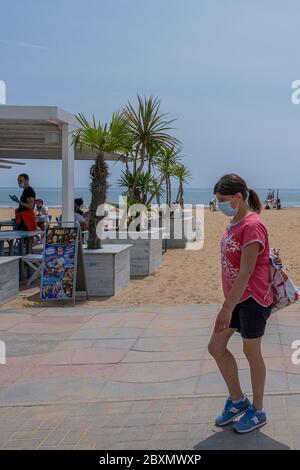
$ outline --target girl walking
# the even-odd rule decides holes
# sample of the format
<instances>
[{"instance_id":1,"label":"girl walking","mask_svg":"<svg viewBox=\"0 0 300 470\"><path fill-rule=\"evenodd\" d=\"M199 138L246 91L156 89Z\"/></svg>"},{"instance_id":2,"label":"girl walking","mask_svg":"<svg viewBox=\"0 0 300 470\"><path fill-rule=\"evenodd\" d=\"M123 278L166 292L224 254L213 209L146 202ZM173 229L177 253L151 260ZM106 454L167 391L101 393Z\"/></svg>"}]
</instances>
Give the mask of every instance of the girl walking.
<instances>
[{"instance_id":1,"label":"girl walking","mask_svg":"<svg viewBox=\"0 0 300 470\"><path fill-rule=\"evenodd\" d=\"M222 412L215 420L216 425L223 426L233 421L237 416L242 415L239 421L235 422L233 427L236 432L246 433L266 424L267 420L266 414L263 408L263 399L266 374L266 369L261 350L261 342L265 331L266 321L271 313L273 296L270 280L269 247L268 234L266 226L259 215L262 207L258 196L254 190L248 188L246 182L239 176L235 174L229 174L222 177L216 184L214 188L214 193L218 201L218 209L231 219L223 236L221 244L222 282L225 300L218 314L208 348L209 352L213 356L228 387L229 395ZM240 332L243 342L243 351L249 363L253 394L253 401L252 405L242 390L239 379L237 363L233 355L227 348L229 339L236 331Z\"/></svg>"}]
</instances>

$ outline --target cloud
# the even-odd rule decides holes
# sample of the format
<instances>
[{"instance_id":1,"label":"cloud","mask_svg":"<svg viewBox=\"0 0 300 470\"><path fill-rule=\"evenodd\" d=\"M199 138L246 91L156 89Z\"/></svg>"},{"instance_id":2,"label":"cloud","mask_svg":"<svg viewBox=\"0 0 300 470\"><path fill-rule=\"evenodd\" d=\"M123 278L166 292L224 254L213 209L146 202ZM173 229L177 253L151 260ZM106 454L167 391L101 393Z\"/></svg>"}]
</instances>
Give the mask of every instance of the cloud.
<instances>
[{"instance_id":1,"label":"cloud","mask_svg":"<svg viewBox=\"0 0 300 470\"><path fill-rule=\"evenodd\" d=\"M38 45L25 42L19 42L4 40L0 40L0 44L1 43L9 45L12 45L17 47L21 47L35 49L43 50L47 50L48 48Z\"/></svg>"}]
</instances>

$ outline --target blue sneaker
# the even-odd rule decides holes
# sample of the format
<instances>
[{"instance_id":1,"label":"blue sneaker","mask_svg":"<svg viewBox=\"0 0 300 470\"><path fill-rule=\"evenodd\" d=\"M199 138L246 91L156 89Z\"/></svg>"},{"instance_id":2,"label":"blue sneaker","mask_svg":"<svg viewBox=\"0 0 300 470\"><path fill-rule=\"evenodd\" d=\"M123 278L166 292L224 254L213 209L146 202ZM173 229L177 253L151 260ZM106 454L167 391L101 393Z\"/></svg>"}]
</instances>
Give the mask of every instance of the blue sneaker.
<instances>
[{"instance_id":1,"label":"blue sneaker","mask_svg":"<svg viewBox=\"0 0 300 470\"><path fill-rule=\"evenodd\" d=\"M247 433L264 425L267 423L267 419L265 411L258 411L252 404L246 412L237 423L234 424L233 429L238 433Z\"/></svg>"},{"instance_id":2,"label":"blue sneaker","mask_svg":"<svg viewBox=\"0 0 300 470\"><path fill-rule=\"evenodd\" d=\"M221 414L216 418L215 423L218 426L223 426L233 421L235 417L239 416L245 412L251 405L251 404L247 397L243 396L245 397L237 402L233 402L229 397L227 400L225 404L225 406Z\"/></svg>"}]
</instances>

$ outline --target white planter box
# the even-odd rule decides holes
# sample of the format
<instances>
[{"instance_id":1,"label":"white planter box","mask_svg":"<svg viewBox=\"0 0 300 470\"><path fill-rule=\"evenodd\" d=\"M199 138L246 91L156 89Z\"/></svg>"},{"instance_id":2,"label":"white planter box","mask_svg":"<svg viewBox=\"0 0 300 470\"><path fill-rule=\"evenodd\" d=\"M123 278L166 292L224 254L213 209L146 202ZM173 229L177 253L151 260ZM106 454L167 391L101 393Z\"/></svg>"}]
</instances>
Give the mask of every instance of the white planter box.
<instances>
[{"instance_id":1,"label":"white planter box","mask_svg":"<svg viewBox=\"0 0 300 470\"><path fill-rule=\"evenodd\" d=\"M1 305L17 297L19 292L19 261L20 257L10 256L1 256L0 259L0 305Z\"/></svg>"},{"instance_id":2,"label":"white planter box","mask_svg":"<svg viewBox=\"0 0 300 470\"><path fill-rule=\"evenodd\" d=\"M175 218L171 217L170 220L170 236L167 242L167 248L185 248L187 243L191 242L191 239L187 238L187 234L191 238L192 228L192 224L193 220L192 216L187 216L186 214L182 214L182 217Z\"/></svg>"},{"instance_id":3,"label":"white planter box","mask_svg":"<svg viewBox=\"0 0 300 470\"><path fill-rule=\"evenodd\" d=\"M128 286L130 278L130 254L131 244L119 244L113 245L105 244L102 248L94 250L83 249L85 270L88 292L89 296L110 296L115 294L120 290Z\"/></svg>"},{"instance_id":4,"label":"white planter box","mask_svg":"<svg viewBox=\"0 0 300 470\"><path fill-rule=\"evenodd\" d=\"M148 232L148 238L134 238L138 232L116 232L116 236L122 235L128 237L125 239L119 238L115 239L109 238L103 240L104 245L113 245L121 243L130 243L132 246L130 252L130 276L144 276L149 275L155 271L160 266L162 259L162 229L153 229ZM155 232L159 234L157 238L150 237Z\"/></svg>"}]
</instances>

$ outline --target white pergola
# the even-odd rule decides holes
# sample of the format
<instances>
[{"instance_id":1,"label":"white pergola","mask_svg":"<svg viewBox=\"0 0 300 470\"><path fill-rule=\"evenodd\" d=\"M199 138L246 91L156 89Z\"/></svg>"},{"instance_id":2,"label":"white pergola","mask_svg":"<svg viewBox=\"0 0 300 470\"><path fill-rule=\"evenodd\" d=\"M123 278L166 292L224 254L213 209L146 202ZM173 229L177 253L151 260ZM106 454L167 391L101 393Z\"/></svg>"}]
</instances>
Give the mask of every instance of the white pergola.
<instances>
[{"instance_id":1,"label":"white pergola","mask_svg":"<svg viewBox=\"0 0 300 470\"><path fill-rule=\"evenodd\" d=\"M74 221L74 160L93 160L96 156L92 152L75 149L72 144L72 132L79 127L78 122L74 115L57 107L51 106L26 106L0 105L0 158L19 159L23 159L62 160L62 215L63 221ZM106 160L117 160L121 157L116 154L105 154Z\"/></svg>"}]
</instances>

